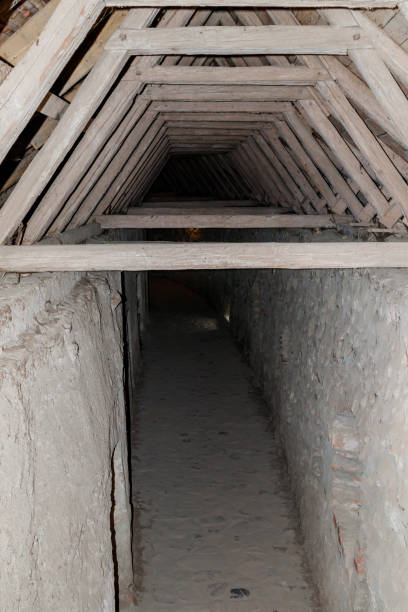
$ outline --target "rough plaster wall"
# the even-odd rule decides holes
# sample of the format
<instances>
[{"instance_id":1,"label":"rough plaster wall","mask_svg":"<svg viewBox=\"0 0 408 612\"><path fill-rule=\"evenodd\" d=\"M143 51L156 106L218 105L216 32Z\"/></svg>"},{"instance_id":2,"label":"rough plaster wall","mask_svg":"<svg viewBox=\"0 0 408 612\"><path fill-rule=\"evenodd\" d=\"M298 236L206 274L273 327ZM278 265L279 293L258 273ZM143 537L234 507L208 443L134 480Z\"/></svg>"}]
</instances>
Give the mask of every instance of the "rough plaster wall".
<instances>
[{"instance_id":1,"label":"rough plaster wall","mask_svg":"<svg viewBox=\"0 0 408 612\"><path fill-rule=\"evenodd\" d=\"M120 274L86 275L67 273L56 275L7 276L2 282L0 293L0 460L2 475L0 483L0 511L2 523L0 534L0 609L18 611L113 611L115 607L114 579L115 565L112 549L111 520L114 524L113 535L117 550L116 558L120 581L127 586L132 581L130 549L130 522L122 358Z\"/></svg>"},{"instance_id":2,"label":"rough plaster wall","mask_svg":"<svg viewBox=\"0 0 408 612\"><path fill-rule=\"evenodd\" d=\"M394 612L408 610L408 378L408 278L406 272L397 270L347 271L275 271L218 272L195 275L195 287L205 286L219 308L229 317L233 334L242 344L271 408L271 414L279 429L288 459L288 465L301 514L308 552L327 612L383 611Z\"/></svg>"}]
</instances>

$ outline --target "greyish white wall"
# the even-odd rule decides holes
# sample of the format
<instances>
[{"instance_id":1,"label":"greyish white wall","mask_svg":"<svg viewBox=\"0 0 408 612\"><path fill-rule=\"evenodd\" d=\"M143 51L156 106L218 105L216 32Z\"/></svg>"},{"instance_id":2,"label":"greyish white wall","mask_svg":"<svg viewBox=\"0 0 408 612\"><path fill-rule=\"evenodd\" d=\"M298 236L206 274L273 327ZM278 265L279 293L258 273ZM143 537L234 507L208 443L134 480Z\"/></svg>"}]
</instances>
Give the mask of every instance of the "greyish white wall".
<instances>
[{"instance_id":1,"label":"greyish white wall","mask_svg":"<svg viewBox=\"0 0 408 612\"><path fill-rule=\"evenodd\" d=\"M405 270L321 270L307 271L260 270L203 272L185 275L184 280L205 291L223 314L229 313L231 330L253 367L255 376L269 405L286 453L288 466L299 507L308 555L326 612L404 611L408 609L408 406L408 276ZM284 234L280 239L293 240L298 237Z\"/></svg>"},{"instance_id":2,"label":"greyish white wall","mask_svg":"<svg viewBox=\"0 0 408 612\"><path fill-rule=\"evenodd\" d=\"M132 579L126 428L123 382L123 354L120 274L65 274L20 276L8 275L2 279L0 291L0 470L0 610L47 612L83 610L113 612L115 608L115 573L119 575L123 596ZM113 553L112 534L117 553Z\"/></svg>"}]
</instances>

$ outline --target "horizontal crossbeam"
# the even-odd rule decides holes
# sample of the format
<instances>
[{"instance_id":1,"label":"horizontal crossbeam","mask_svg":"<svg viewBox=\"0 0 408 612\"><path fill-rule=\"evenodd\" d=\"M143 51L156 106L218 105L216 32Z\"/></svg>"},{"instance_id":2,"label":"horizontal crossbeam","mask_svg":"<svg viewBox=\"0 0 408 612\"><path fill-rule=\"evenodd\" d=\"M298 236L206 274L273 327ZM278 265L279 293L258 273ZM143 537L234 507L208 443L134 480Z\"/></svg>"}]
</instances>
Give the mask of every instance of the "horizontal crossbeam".
<instances>
[{"instance_id":1,"label":"horizontal crossbeam","mask_svg":"<svg viewBox=\"0 0 408 612\"><path fill-rule=\"evenodd\" d=\"M125 80L133 79L146 83L189 85L308 85L314 85L319 81L333 79L325 69L316 70L303 66L290 66L286 67L276 66L263 66L227 68L222 67L159 66L149 69L137 68L126 75Z\"/></svg>"},{"instance_id":2,"label":"horizontal crossbeam","mask_svg":"<svg viewBox=\"0 0 408 612\"><path fill-rule=\"evenodd\" d=\"M334 8L338 7L357 8L393 8L397 5L394 0L284 0L257 0L253 2L250 0L234 0L232 4L230 0L106 0L107 7L149 7L153 6L158 7L186 7L191 8L195 7L256 8Z\"/></svg>"},{"instance_id":3,"label":"horizontal crossbeam","mask_svg":"<svg viewBox=\"0 0 408 612\"><path fill-rule=\"evenodd\" d=\"M111 270L145 271L152 270L214 269L259 269L278 268L289 269L372 268L408 267L408 243L354 242L306 243L275 243L271 242L257 243L183 243L138 242L134 243L115 243L83 245L39 246L0 246L0 272L82 271Z\"/></svg>"},{"instance_id":4,"label":"horizontal crossbeam","mask_svg":"<svg viewBox=\"0 0 408 612\"><path fill-rule=\"evenodd\" d=\"M104 229L137 228L266 228L334 228L341 224L348 224L355 219L349 216L285 214L276 214L276 212L268 212L267 207L249 209L243 208L236 211L230 209L221 211L214 209L204 209L200 210L175 208L151 209L142 209L138 212L131 215L113 215L99 216L95 220Z\"/></svg>"},{"instance_id":5,"label":"horizontal crossbeam","mask_svg":"<svg viewBox=\"0 0 408 612\"><path fill-rule=\"evenodd\" d=\"M352 27L295 25L297 26L269 26L221 27L216 26L177 28L147 28L139 30L121 27L111 38L105 48L112 51L126 51L132 55L237 55L285 54L323 54L346 55L350 49L372 48L372 42L359 26Z\"/></svg>"}]
</instances>

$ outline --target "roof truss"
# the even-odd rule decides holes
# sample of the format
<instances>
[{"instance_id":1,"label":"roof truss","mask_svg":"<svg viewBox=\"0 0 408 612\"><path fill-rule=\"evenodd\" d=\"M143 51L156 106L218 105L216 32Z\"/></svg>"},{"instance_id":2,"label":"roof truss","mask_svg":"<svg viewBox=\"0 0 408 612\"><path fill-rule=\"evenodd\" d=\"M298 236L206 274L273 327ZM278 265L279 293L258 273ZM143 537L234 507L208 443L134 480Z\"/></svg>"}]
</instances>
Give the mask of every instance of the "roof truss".
<instances>
[{"instance_id":1,"label":"roof truss","mask_svg":"<svg viewBox=\"0 0 408 612\"><path fill-rule=\"evenodd\" d=\"M283 10L273 0L256 2L264 11L249 10L247 2L236 1L233 10L210 10L229 7L223 0L206 2L172 1L169 9L160 13L159 8L169 6L168 0L158 0L153 8L139 2L107 2L100 0L78 0L73 11L68 0L60 0L32 47L8 73L0 89L0 157L4 159L38 108L51 122L35 155L0 211L0 243L11 241L19 227L23 244L32 244L45 236L80 227L104 215L125 213L131 204L140 202L166 164L173 163L175 177L166 179L169 186L194 184L198 191L211 189L222 198L238 201L247 198L299 214L326 218L330 215L349 216L351 222L401 229L400 219L408 213L408 163L404 156L408 146L408 104L401 85L408 84L408 55L362 11L352 9L390 5L386 2L311 0L306 6L319 8L319 25L300 24L287 1ZM125 17L125 12L110 14L96 48L90 48L56 95L51 89L106 5L131 9ZM83 82L69 102L62 97L84 76ZM354 70L336 57L347 54ZM370 120L383 130L380 135L373 132ZM296 1L296 7L305 5L303 0Z\"/></svg>"}]
</instances>

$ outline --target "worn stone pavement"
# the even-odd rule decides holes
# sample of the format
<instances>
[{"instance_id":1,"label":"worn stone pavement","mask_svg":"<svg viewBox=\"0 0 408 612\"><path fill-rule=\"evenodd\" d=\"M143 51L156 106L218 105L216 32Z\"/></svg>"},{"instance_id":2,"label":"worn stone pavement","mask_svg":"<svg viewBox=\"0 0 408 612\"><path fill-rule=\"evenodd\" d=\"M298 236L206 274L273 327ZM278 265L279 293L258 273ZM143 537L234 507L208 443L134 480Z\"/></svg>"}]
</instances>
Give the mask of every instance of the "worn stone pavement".
<instances>
[{"instance_id":1,"label":"worn stone pavement","mask_svg":"<svg viewBox=\"0 0 408 612\"><path fill-rule=\"evenodd\" d=\"M231 338L227 327L197 295L168 280L156 281L151 284L152 318L145 356L146 366L140 388L140 398L133 426L133 499L136 517L135 554L138 612L306 612L319 610L308 573L298 530L298 521L279 448L267 426L262 402L250 384L250 374Z\"/></svg>"}]
</instances>

